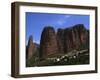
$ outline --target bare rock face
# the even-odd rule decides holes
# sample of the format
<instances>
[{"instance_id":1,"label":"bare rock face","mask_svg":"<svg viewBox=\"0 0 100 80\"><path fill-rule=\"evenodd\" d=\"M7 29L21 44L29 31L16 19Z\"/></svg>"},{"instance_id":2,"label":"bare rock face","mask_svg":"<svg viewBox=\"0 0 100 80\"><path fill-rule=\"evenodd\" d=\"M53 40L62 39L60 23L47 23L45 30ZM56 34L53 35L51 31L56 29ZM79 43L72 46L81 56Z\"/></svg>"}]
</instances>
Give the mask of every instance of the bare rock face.
<instances>
[{"instance_id":1,"label":"bare rock face","mask_svg":"<svg viewBox=\"0 0 100 80\"><path fill-rule=\"evenodd\" d=\"M33 43L33 37L31 36L30 35L27 47L27 59L30 59L34 53L34 51L35 47Z\"/></svg>"},{"instance_id":2,"label":"bare rock face","mask_svg":"<svg viewBox=\"0 0 100 80\"><path fill-rule=\"evenodd\" d=\"M74 26L69 28L62 29L58 29L56 34L55 31L53 27L45 27L43 31L41 36L40 47L40 57L44 57L45 58L50 55L52 54L53 55L61 53L62 55L62 53L66 53L70 51L75 50L86 49L84 48L88 49L89 47L89 31L85 28L83 24L78 24Z\"/></svg>"},{"instance_id":3,"label":"bare rock face","mask_svg":"<svg viewBox=\"0 0 100 80\"><path fill-rule=\"evenodd\" d=\"M55 31L53 27L48 26L44 28L41 36L40 47L40 54L41 52L40 57L44 58L52 54L57 54L58 52L57 41Z\"/></svg>"},{"instance_id":4,"label":"bare rock face","mask_svg":"<svg viewBox=\"0 0 100 80\"><path fill-rule=\"evenodd\" d=\"M89 38L88 33L86 29L83 24L79 24L77 25L76 25L70 28L66 28L64 31L64 49L65 53L70 51L74 49L80 49L82 46L82 48L85 47L86 43L89 43L88 38L88 36Z\"/></svg>"},{"instance_id":5,"label":"bare rock face","mask_svg":"<svg viewBox=\"0 0 100 80\"><path fill-rule=\"evenodd\" d=\"M57 41L59 53L64 53L64 29L58 29L57 33L56 37L57 35Z\"/></svg>"}]
</instances>

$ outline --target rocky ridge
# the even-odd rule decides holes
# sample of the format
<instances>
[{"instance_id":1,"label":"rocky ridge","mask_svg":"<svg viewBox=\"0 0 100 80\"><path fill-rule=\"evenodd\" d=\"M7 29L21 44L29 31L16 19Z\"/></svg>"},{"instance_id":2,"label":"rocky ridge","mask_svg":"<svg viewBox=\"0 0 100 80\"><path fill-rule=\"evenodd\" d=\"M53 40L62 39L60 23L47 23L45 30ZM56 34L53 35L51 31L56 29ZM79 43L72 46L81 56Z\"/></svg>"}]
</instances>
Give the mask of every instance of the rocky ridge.
<instances>
[{"instance_id":1,"label":"rocky ridge","mask_svg":"<svg viewBox=\"0 0 100 80\"><path fill-rule=\"evenodd\" d=\"M69 51L83 49L88 48L89 45L86 44L89 43L89 33L87 29L85 28L83 24L78 24L74 26L69 28L62 29L58 29L56 34L56 32L55 32L54 28L49 26L50 27L45 27L43 31L41 36L40 47L40 57L46 58L47 57L50 55L61 54L69 52Z\"/></svg>"}]
</instances>

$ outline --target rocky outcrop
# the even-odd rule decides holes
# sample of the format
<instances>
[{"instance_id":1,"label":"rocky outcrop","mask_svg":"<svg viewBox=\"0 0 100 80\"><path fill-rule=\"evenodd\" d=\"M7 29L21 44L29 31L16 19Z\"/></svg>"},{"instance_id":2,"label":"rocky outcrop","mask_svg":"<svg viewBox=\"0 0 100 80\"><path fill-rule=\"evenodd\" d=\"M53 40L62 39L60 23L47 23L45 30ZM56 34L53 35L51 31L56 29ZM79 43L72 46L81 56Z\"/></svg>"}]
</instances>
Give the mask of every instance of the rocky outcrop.
<instances>
[{"instance_id":1,"label":"rocky outcrop","mask_svg":"<svg viewBox=\"0 0 100 80\"><path fill-rule=\"evenodd\" d=\"M63 29L58 29L56 34L55 31L53 27L46 27L44 28L41 36L40 47L40 57L44 57L44 58L52 54L53 55L60 53L62 53L60 54L66 53L70 51L75 50L86 49L84 48L88 49L89 47L89 31L85 28L83 24L79 24L72 27Z\"/></svg>"},{"instance_id":2,"label":"rocky outcrop","mask_svg":"<svg viewBox=\"0 0 100 80\"><path fill-rule=\"evenodd\" d=\"M35 55L36 51L37 53L38 46L37 48L36 44L33 43L33 37L31 35L29 38L28 44L26 48L27 51L26 52L27 58L28 60L31 59L32 56Z\"/></svg>"},{"instance_id":3,"label":"rocky outcrop","mask_svg":"<svg viewBox=\"0 0 100 80\"><path fill-rule=\"evenodd\" d=\"M86 29L83 24L79 24L74 26L70 28L67 28L64 30L64 50L66 54L66 52L68 52L74 49L80 49L84 47L85 48L86 43L89 43L89 41L88 41L88 37L90 37L88 36L88 33ZM88 42L87 41L88 41Z\"/></svg>"},{"instance_id":4,"label":"rocky outcrop","mask_svg":"<svg viewBox=\"0 0 100 80\"><path fill-rule=\"evenodd\" d=\"M30 59L32 57L34 49L33 38L34 37L30 36L29 39L27 47L27 59Z\"/></svg>"},{"instance_id":5,"label":"rocky outcrop","mask_svg":"<svg viewBox=\"0 0 100 80\"><path fill-rule=\"evenodd\" d=\"M57 35L57 41L59 53L64 53L64 29L58 29L57 33L56 37Z\"/></svg>"},{"instance_id":6,"label":"rocky outcrop","mask_svg":"<svg viewBox=\"0 0 100 80\"><path fill-rule=\"evenodd\" d=\"M58 52L58 47L57 42L56 35L55 31L53 27L48 26L44 28L42 34L41 35L40 48L40 57L44 58L48 56L53 54L57 54Z\"/></svg>"}]
</instances>

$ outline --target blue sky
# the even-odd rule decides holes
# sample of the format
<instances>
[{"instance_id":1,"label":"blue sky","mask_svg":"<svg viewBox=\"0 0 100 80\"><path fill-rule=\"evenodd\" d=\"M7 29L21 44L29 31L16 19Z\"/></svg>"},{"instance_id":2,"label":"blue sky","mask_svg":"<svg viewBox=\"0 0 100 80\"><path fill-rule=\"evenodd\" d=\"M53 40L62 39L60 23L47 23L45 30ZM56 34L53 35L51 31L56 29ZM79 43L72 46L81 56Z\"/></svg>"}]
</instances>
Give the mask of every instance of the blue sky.
<instances>
[{"instance_id":1,"label":"blue sky","mask_svg":"<svg viewBox=\"0 0 100 80\"><path fill-rule=\"evenodd\" d=\"M89 23L90 19L89 21L90 18L89 17L91 16L87 15L82 15L68 14L58 14L44 13L40 13L26 12L26 45L30 35L34 36L33 37L33 42L40 43L41 34L44 27L47 26L53 26L57 32L58 27L59 28L65 28L70 27L76 24L84 24L84 25L88 30L89 28Z\"/></svg>"}]
</instances>

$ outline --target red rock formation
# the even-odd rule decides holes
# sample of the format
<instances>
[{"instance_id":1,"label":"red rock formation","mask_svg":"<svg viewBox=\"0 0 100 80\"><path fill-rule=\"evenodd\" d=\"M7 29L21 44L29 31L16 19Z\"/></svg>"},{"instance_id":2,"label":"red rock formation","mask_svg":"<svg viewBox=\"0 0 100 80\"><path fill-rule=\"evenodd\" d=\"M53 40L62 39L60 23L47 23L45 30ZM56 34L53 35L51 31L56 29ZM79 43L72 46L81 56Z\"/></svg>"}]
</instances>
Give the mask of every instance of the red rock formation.
<instances>
[{"instance_id":1,"label":"red rock formation","mask_svg":"<svg viewBox=\"0 0 100 80\"><path fill-rule=\"evenodd\" d=\"M32 56L33 55L35 46L34 47L33 41L33 37L31 36L30 35L27 47L27 59L30 59Z\"/></svg>"},{"instance_id":2,"label":"red rock formation","mask_svg":"<svg viewBox=\"0 0 100 80\"><path fill-rule=\"evenodd\" d=\"M64 29L58 29L57 34L57 41L59 53L64 53Z\"/></svg>"},{"instance_id":3,"label":"red rock formation","mask_svg":"<svg viewBox=\"0 0 100 80\"><path fill-rule=\"evenodd\" d=\"M67 52L74 50L78 50L87 48L88 50L89 46L89 31L85 28L83 24L79 24L77 25L76 25L72 27L64 29L58 29L57 33L56 35L55 31L53 27L46 27L44 28L41 36L40 47L40 57L45 58L49 57L49 55L53 55L61 53L61 54L65 53L69 53Z\"/></svg>"},{"instance_id":4,"label":"red rock formation","mask_svg":"<svg viewBox=\"0 0 100 80\"><path fill-rule=\"evenodd\" d=\"M70 28L66 28L64 32L64 44L65 52L68 52L74 49L80 49L80 47L84 46L82 45L87 45L85 44L90 42L87 42L88 37L88 33L83 24L79 24L77 25L76 25Z\"/></svg>"},{"instance_id":5,"label":"red rock formation","mask_svg":"<svg viewBox=\"0 0 100 80\"><path fill-rule=\"evenodd\" d=\"M40 57L41 55L43 59L44 56L44 58L52 54L53 56L53 54L57 54L58 52L57 41L55 31L53 27L47 26L49 27L46 27L44 28L41 36L40 47Z\"/></svg>"}]
</instances>

